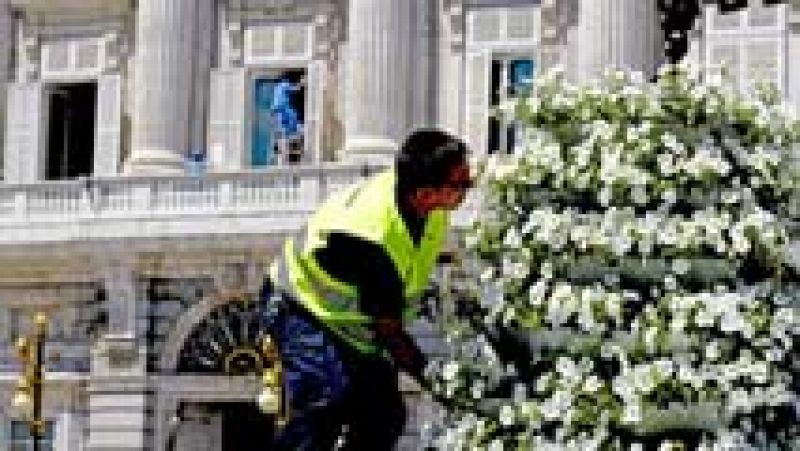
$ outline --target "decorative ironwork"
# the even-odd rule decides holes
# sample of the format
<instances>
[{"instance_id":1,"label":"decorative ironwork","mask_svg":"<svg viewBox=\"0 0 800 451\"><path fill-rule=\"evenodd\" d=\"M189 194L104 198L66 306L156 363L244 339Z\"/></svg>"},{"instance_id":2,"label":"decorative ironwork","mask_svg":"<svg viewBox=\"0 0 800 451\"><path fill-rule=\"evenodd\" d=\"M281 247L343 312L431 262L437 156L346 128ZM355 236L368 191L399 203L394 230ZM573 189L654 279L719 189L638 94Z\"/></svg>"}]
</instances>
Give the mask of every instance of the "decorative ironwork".
<instances>
[{"instance_id":1,"label":"decorative ironwork","mask_svg":"<svg viewBox=\"0 0 800 451\"><path fill-rule=\"evenodd\" d=\"M270 365L261 348L261 341L267 336L259 323L260 310L256 302L228 302L214 309L192 332L179 353L178 372L186 372L237 375L259 374Z\"/></svg>"},{"instance_id":2,"label":"decorative ironwork","mask_svg":"<svg viewBox=\"0 0 800 451\"><path fill-rule=\"evenodd\" d=\"M256 400L257 405L263 413L275 416L275 425L280 428L286 424L289 417L289 408L283 388L283 368L277 342L261 327L260 320L264 315L259 303L249 302L246 297L219 305L195 329L190 335L179 354L178 372L188 372L236 375L257 374L260 378L261 390Z\"/></svg>"}]
</instances>

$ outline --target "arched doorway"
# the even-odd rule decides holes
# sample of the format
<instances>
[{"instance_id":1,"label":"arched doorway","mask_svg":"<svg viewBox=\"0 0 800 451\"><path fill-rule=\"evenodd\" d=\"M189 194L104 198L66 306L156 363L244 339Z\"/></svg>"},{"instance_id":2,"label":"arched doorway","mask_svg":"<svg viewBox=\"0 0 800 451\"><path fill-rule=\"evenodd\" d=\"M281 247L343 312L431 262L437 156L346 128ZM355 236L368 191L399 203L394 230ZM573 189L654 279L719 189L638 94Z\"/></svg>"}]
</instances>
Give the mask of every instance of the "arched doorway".
<instances>
[{"instance_id":1,"label":"arched doorway","mask_svg":"<svg viewBox=\"0 0 800 451\"><path fill-rule=\"evenodd\" d=\"M243 379L257 382L264 367L270 366L262 354L259 346L265 333L260 324L261 311L257 302L216 302L203 319L196 323L187 336L177 354L175 370L177 383L201 380L211 381L215 378ZM257 408L254 395L242 399L241 389L236 393L231 392L226 400L223 388L210 399L197 396L178 396L177 411L168 437L167 448L177 451L195 450L198 445L210 451L236 451L250 449L257 443L267 447L274 437L274 417L263 413Z\"/></svg>"}]
</instances>

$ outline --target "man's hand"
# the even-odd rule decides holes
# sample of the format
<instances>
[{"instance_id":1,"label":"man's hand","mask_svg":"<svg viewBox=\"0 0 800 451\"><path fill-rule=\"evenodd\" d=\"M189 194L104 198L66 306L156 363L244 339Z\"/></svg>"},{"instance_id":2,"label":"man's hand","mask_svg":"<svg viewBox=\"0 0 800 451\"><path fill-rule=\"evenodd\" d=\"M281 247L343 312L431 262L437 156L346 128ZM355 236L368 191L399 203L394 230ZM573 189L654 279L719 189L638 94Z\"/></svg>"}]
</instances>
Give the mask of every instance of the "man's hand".
<instances>
[{"instance_id":1,"label":"man's hand","mask_svg":"<svg viewBox=\"0 0 800 451\"><path fill-rule=\"evenodd\" d=\"M376 321L376 333L378 342L387 348L391 356L398 366L407 372L416 379L421 379L425 364L425 358L409 336L403 329L400 321L393 318L381 318Z\"/></svg>"}]
</instances>

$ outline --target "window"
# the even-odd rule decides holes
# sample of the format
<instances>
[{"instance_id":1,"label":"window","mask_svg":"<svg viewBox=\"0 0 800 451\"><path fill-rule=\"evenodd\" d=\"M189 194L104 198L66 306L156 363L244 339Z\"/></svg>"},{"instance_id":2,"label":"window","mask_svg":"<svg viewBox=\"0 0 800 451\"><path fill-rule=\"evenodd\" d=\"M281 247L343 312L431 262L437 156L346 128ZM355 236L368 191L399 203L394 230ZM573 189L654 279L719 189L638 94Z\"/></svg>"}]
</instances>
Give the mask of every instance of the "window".
<instances>
[{"instance_id":1,"label":"window","mask_svg":"<svg viewBox=\"0 0 800 451\"><path fill-rule=\"evenodd\" d=\"M476 8L468 12L467 23L470 43L481 45L533 45L539 37L537 32L539 25L538 8L532 7L489 7L485 8Z\"/></svg>"},{"instance_id":2,"label":"window","mask_svg":"<svg viewBox=\"0 0 800 451\"><path fill-rule=\"evenodd\" d=\"M534 61L529 58L508 57L491 59L490 80L490 105L494 110L506 102L512 101L515 97L526 94L531 88L534 72ZM498 113L489 117L487 146L489 153L502 153L509 154L513 153L516 143L520 142L519 135L521 128L519 124L511 118Z\"/></svg>"},{"instance_id":3,"label":"window","mask_svg":"<svg viewBox=\"0 0 800 451\"><path fill-rule=\"evenodd\" d=\"M44 77L78 76L94 76L100 73L105 56L103 42L100 37L92 36L77 36L66 34L68 35L52 35L44 38L41 47L42 72Z\"/></svg>"},{"instance_id":4,"label":"window","mask_svg":"<svg viewBox=\"0 0 800 451\"><path fill-rule=\"evenodd\" d=\"M480 153L512 153L515 145L519 142L521 127L510 118L492 114L498 107L529 90L535 73L535 63L539 45L540 7L532 4L524 6L502 7L472 7L466 13L465 85L463 118L470 147Z\"/></svg>"},{"instance_id":5,"label":"window","mask_svg":"<svg viewBox=\"0 0 800 451\"><path fill-rule=\"evenodd\" d=\"M304 70L284 70L254 79L253 100L254 109L251 148L251 166L260 167L276 164L298 163L302 161L305 150L305 107L306 87Z\"/></svg>"},{"instance_id":6,"label":"window","mask_svg":"<svg viewBox=\"0 0 800 451\"><path fill-rule=\"evenodd\" d=\"M308 23L254 21L247 24L244 33L244 45L245 65L255 65L272 62L291 60L307 60L311 57L312 26Z\"/></svg>"},{"instance_id":7,"label":"window","mask_svg":"<svg viewBox=\"0 0 800 451\"><path fill-rule=\"evenodd\" d=\"M720 66L726 67L727 75L723 80L729 85L745 94L751 94L757 82L768 82L775 83L779 90L785 90L785 81L784 69L787 61L786 50L787 45L786 36L786 5L766 5L757 1L746 8L732 12L720 12L716 6L709 6L706 10L706 34L705 69L707 73L714 74L720 70Z\"/></svg>"},{"instance_id":8,"label":"window","mask_svg":"<svg viewBox=\"0 0 800 451\"><path fill-rule=\"evenodd\" d=\"M33 440L30 431L29 423L26 421L12 420L10 430L9 451L33 451ZM45 429L43 438L40 443L41 445L40 451L54 451L54 426L53 421L45 421Z\"/></svg>"},{"instance_id":9,"label":"window","mask_svg":"<svg viewBox=\"0 0 800 451\"><path fill-rule=\"evenodd\" d=\"M70 179L93 174L93 168L97 85L92 83L51 84L49 91L49 115L45 175L48 180L57 180Z\"/></svg>"}]
</instances>

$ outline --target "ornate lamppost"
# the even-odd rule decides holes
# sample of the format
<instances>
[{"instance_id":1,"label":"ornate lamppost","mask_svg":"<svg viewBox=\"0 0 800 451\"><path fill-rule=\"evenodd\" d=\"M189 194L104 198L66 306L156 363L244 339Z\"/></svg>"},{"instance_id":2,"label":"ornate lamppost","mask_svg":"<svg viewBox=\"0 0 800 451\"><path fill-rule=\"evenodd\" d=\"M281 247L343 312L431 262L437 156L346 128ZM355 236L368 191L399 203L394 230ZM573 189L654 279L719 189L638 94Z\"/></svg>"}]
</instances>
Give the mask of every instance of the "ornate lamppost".
<instances>
[{"instance_id":1,"label":"ornate lamppost","mask_svg":"<svg viewBox=\"0 0 800 451\"><path fill-rule=\"evenodd\" d=\"M13 400L14 406L21 409L27 409L30 405L31 409L28 421L29 427L33 441L33 451L41 451L41 442L45 432L45 424L42 418L42 397L43 375L44 355L47 327L47 319L44 313L38 311L34 316L34 330L31 338L23 336L18 338L16 345L18 355L23 365L23 371L18 381Z\"/></svg>"}]
</instances>

